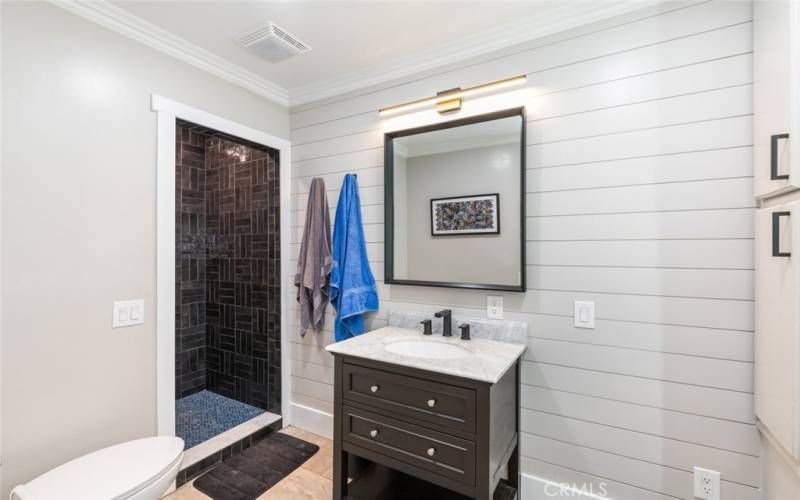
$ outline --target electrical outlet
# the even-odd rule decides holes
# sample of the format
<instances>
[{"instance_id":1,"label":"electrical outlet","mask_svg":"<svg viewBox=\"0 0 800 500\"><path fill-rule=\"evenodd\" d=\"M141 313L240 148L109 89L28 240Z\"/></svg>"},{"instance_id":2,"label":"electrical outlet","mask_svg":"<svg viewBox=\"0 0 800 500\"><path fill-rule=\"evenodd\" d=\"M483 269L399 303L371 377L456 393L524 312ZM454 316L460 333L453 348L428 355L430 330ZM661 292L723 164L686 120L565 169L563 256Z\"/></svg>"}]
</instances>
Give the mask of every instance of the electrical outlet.
<instances>
[{"instance_id":1,"label":"electrical outlet","mask_svg":"<svg viewBox=\"0 0 800 500\"><path fill-rule=\"evenodd\" d=\"M503 320L503 296L487 296L487 319L494 319Z\"/></svg>"},{"instance_id":2,"label":"electrical outlet","mask_svg":"<svg viewBox=\"0 0 800 500\"><path fill-rule=\"evenodd\" d=\"M698 467L694 467L694 497L698 499L709 500L720 500L720 472Z\"/></svg>"}]
</instances>

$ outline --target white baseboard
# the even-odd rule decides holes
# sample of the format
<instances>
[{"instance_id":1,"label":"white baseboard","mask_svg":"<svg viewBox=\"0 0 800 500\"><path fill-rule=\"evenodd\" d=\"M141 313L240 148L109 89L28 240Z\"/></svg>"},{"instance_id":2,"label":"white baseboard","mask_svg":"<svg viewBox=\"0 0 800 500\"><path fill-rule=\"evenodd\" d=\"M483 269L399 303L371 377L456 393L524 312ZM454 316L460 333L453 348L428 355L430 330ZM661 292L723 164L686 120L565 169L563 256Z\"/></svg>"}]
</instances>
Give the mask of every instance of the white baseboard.
<instances>
[{"instance_id":1,"label":"white baseboard","mask_svg":"<svg viewBox=\"0 0 800 500\"><path fill-rule=\"evenodd\" d=\"M306 431L325 437L329 439L333 439L333 415L307 406L291 403L291 425Z\"/></svg>"},{"instance_id":2,"label":"white baseboard","mask_svg":"<svg viewBox=\"0 0 800 500\"><path fill-rule=\"evenodd\" d=\"M611 500L607 495L604 485L580 484L561 484L534 476L522 473L519 500L559 500L563 499L582 500Z\"/></svg>"}]
</instances>

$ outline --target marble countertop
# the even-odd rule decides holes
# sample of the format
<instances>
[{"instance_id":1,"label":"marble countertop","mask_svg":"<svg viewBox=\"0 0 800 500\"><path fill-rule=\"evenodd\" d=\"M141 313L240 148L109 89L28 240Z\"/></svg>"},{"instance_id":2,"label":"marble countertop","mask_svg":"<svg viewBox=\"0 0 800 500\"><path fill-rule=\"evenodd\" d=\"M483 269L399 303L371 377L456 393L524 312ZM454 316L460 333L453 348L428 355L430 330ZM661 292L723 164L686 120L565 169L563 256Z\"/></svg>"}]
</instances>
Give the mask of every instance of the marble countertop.
<instances>
[{"instance_id":1,"label":"marble countertop","mask_svg":"<svg viewBox=\"0 0 800 500\"><path fill-rule=\"evenodd\" d=\"M522 344L480 339L462 341L456 332L449 338L438 335L426 336L417 330L394 327L384 327L325 347L328 352L387 363L492 383L498 382L524 351L526 346ZM395 342L413 340L434 343L444 343L461 347L470 352L465 355L454 359L436 359L400 354L387 350L388 345Z\"/></svg>"}]
</instances>

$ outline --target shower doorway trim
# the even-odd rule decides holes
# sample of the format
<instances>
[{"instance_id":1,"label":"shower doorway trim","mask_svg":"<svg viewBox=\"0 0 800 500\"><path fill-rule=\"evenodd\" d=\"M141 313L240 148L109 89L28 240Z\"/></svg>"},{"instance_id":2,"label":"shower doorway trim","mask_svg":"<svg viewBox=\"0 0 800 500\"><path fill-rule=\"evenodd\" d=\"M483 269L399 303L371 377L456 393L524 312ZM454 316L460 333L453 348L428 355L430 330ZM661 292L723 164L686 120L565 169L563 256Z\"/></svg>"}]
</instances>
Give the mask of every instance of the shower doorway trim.
<instances>
[{"instance_id":1,"label":"shower doorway trim","mask_svg":"<svg viewBox=\"0 0 800 500\"><path fill-rule=\"evenodd\" d=\"M157 220L156 279L156 387L157 435L175 435L175 157L176 119L181 119L278 150L280 165L280 228L281 337L281 413L285 426L291 423L291 405L290 348L288 319L289 315L289 260L283 257L290 255L290 210L291 200L290 187L291 145L290 141L273 136L261 131L187 105L153 94L150 108L157 113L157 199L156 216Z\"/></svg>"}]
</instances>

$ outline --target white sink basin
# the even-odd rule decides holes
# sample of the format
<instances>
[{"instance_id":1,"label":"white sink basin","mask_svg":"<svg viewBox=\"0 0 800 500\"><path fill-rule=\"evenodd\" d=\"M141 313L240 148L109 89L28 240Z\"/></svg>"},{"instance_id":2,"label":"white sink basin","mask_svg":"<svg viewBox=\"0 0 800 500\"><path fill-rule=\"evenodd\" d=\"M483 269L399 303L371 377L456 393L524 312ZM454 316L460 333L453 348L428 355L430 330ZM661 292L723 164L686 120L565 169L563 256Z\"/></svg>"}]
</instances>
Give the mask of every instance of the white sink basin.
<instances>
[{"instance_id":1,"label":"white sink basin","mask_svg":"<svg viewBox=\"0 0 800 500\"><path fill-rule=\"evenodd\" d=\"M458 359L470 355L471 351L457 345L435 341L407 340L400 340L386 344L385 349L395 354L413 357L431 359Z\"/></svg>"}]
</instances>

